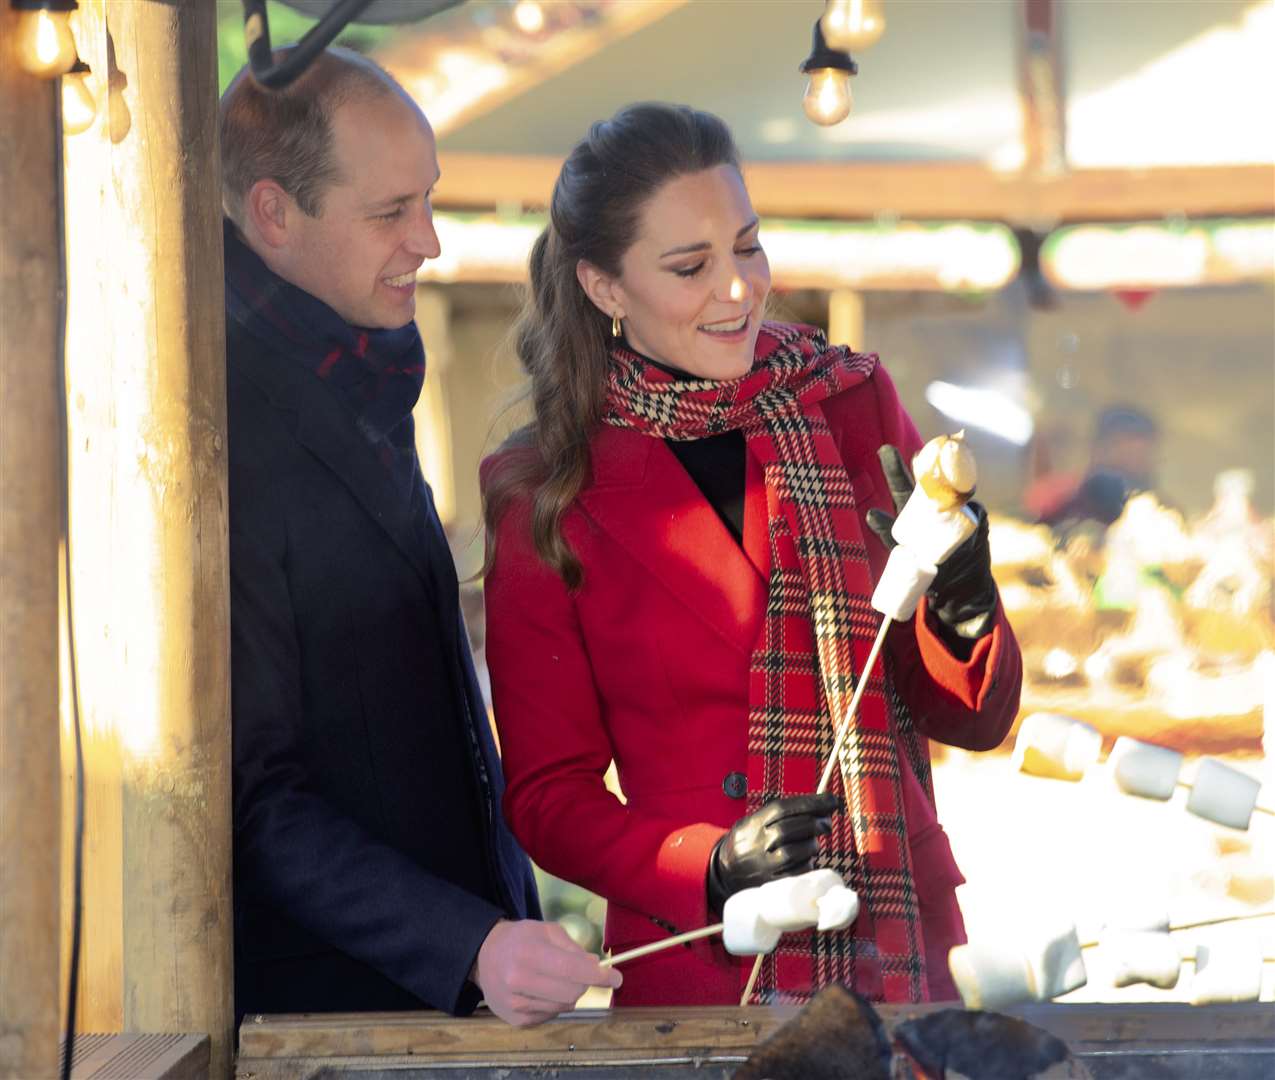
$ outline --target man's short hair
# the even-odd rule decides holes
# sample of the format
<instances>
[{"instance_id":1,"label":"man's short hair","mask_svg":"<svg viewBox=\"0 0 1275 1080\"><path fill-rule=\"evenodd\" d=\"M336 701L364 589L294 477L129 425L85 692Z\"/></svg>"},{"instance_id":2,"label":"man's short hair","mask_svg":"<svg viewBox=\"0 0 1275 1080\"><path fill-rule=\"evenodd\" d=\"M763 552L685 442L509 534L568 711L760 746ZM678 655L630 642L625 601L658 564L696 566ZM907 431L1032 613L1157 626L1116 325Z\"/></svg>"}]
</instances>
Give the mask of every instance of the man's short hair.
<instances>
[{"instance_id":1,"label":"man's short hair","mask_svg":"<svg viewBox=\"0 0 1275 1080\"><path fill-rule=\"evenodd\" d=\"M282 90L266 90L256 83L247 66L237 74L220 100L220 133L223 182L223 206L228 217L242 228L244 221L244 201L253 184L262 179L273 179L309 216L320 216L324 191L342 178L333 153L332 117L345 104L366 101L391 94L407 95L389 74L371 60L347 49L331 48L322 53L296 81ZM288 51L277 50L276 57Z\"/></svg>"},{"instance_id":2,"label":"man's short hair","mask_svg":"<svg viewBox=\"0 0 1275 1080\"><path fill-rule=\"evenodd\" d=\"M1119 436L1133 436L1151 439L1157 437L1159 433L1158 426L1153 418L1138 408L1128 405L1114 405L1106 408L1099 414L1095 427L1095 442L1103 442Z\"/></svg>"}]
</instances>

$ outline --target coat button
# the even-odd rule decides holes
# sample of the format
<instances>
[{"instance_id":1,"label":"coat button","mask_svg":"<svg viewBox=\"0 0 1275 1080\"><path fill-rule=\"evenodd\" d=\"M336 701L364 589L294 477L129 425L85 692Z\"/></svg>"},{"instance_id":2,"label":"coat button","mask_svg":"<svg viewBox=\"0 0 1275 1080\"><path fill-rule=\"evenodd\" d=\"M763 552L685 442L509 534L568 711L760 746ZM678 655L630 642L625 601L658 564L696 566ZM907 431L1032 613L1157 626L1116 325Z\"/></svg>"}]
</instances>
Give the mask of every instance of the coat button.
<instances>
[{"instance_id":1,"label":"coat button","mask_svg":"<svg viewBox=\"0 0 1275 1080\"><path fill-rule=\"evenodd\" d=\"M730 798L739 799L744 797L747 792L747 780L745 774L738 772L732 772L725 777L722 785L724 793Z\"/></svg>"}]
</instances>

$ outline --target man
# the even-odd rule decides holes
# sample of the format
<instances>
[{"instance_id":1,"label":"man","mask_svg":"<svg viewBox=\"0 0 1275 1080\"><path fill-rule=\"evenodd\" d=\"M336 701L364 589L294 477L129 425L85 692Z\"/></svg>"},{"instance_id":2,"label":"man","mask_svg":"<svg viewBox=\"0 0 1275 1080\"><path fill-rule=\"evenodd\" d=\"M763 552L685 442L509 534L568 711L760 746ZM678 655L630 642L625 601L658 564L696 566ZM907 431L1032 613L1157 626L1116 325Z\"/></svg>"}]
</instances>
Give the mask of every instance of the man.
<instances>
[{"instance_id":1,"label":"man","mask_svg":"<svg viewBox=\"0 0 1275 1080\"><path fill-rule=\"evenodd\" d=\"M502 777L464 635L454 566L415 454L411 410L423 385L424 351L413 319L416 270L440 252L429 199L439 173L432 130L418 108L385 72L358 55L332 49L284 93L264 91L242 72L222 99L229 405L237 1013L434 1008L464 1015L483 998L496 1014L517 1025L539 1022L570 1006L588 985L617 986L620 978L572 943L559 926L541 922L529 864L501 820Z\"/></svg>"},{"instance_id":2,"label":"man","mask_svg":"<svg viewBox=\"0 0 1275 1080\"><path fill-rule=\"evenodd\" d=\"M1083 475L1059 474L1038 478L1024 495L1024 504L1037 520L1064 533L1088 526L1106 528L1120 517L1125 503L1133 493L1152 489L1159 446L1159 428L1152 418L1137 408L1126 405L1115 405L1104 409L1097 417L1088 469Z\"/></svg>"}]
</instances>

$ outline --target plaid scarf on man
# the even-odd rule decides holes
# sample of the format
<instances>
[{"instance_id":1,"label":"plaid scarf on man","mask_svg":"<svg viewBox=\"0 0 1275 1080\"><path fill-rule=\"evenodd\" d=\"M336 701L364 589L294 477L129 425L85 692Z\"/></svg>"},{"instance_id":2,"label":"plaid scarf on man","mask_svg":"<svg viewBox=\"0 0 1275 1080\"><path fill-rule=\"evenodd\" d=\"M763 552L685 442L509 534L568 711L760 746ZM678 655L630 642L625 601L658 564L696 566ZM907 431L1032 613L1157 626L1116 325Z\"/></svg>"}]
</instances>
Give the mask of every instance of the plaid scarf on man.
<instances>
[{"instance_id":1,"label":"plaid scarf on man","mask_svg":"<svg viewBox=\"0 0 1275 1080\"><path fill-rule=\"evenodd\" d=\"M352 326L324 302L279 277L243 242L231 221L224 221L226 305L228 317L278 353L313 371L351 409L357 426L389 473L398 495L410 500L419 498L412 410L420 397L425 374L425 352L415 321L396 329L363 329Z\"/></svg>"},{"instance_id":2,"label":"plaid scarf on man","mask_svg":"<svg viewBox=\"0 0 1275 1080\"><path fill-rule=\"evenodd\" d=\"M606 422L661 438L691 441L738 428L764 469L771 567L763 635L751 661L748 749L749 812L775 797L814 791L881 620L869 600L873 588L849 476L818 403L866 379L878 358L828 346L821 332L809 327L766 322L760 333L751 372L731 381L676 380L623 347L613 347ZM840 761L848 812L836 815L823 858L859 892L863 911L852 927L836 933L789 934L764 962L757 987L758 1001L804 1000L822 985L840 981L879 1001L921 1001L927 998L921 929L911 867L896 741L896 725L911 725L896 713L881 669L873 671Z\"/></svg>"}]
</instances>

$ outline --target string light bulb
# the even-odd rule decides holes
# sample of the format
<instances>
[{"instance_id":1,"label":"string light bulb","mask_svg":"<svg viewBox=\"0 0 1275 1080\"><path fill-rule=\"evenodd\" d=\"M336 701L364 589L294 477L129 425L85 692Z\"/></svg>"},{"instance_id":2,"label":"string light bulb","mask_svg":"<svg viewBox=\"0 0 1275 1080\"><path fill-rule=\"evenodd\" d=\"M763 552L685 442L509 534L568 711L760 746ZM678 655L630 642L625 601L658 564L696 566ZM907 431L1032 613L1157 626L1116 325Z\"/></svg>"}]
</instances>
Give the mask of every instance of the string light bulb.
<instances>
[{"instance_id":1,"label":"string light bulb","mask_svg":"<svg viewBox=\"0 0 1275 1080\"><path fill-rule=\"evenodd\" d=\"M536 0L518 0L513 9L513 19L519 30L528 35L537 35L545 28L546 20L542 5Z\"/></svg>"},{"instance_id":2,"label":"string light bulb","mask_svg":"<svg viewBox=\"0 0 1275 1080\"><path fill-rule=\"evenodd\" d=\"M875 44L885 31L885 20L882 0L828 0L821 22L822 29L826 42L831 48L847 51L861 51Z\"/></svg>"},{"instance_id":3,"label":"string light bulb","mask_svg":"<svg viewBox=\"0 0 1275 1080\"><path fill-rule=\"evenodd\" d=\"M844 120L850 113L853 99L850 87L850 77L858 73L858 65L846 51L830 48L824 38L820 20L816 20L813 28L811 53L801 65L799 71L810 76L803 100L803 110L811 121L822 126L832 126Z\"/></svg>"},{"instance_id":4,"label":"string light bulb","mask_svg":"<svg viewBox=\"0 0 1275 1080\"><path fill-rule=\"evenodd\" d=\"M822 126L832 126L845 119L850 113L854 100L847 74L836 69L822 69L812 73L803 100L803 108L806 115L811 121Z\"/></svg>"},{"instance_id":5,"label":"string light bulb","mask_svg":"<svg viewBox=\"0 0 1275 1080\"><path fill-rule=\"evenodd\" d=\"M96 100L86 80L91 71L90 67L82 61L77 60L69 72L63 76L61 81L62 103L62 129L64 134L71 135L80 133L88 129L96 118L97 111Z\"/></svg>"},{"instance_id":6,"label":"string light bulb","mask_svg":"<svg viewBox=\"0 0 1275 1080\"><path fill-rule=\"evenodd\" d=\"M77 8L76 0L11 0L11 5L18 13L14 35L15 55L20 66L32 75L43 78L54 78L70 71L78 58L69 22L69 13Z\"/></svg>"}]
</instances>

